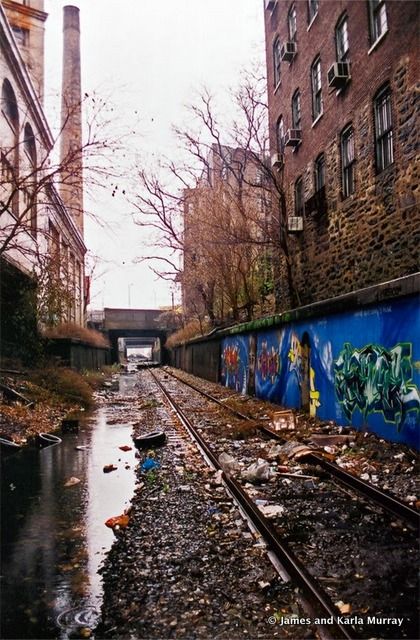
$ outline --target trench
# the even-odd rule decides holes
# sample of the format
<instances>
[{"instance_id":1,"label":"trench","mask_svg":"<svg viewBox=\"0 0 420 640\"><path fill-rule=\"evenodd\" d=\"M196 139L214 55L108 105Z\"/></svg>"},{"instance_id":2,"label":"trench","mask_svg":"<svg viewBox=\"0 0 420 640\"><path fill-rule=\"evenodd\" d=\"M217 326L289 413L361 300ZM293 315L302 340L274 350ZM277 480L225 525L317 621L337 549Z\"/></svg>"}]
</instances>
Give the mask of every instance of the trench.
<instances>
[{"instance_id":1,"label":"trench","mask_svg":"<svg viewBox=\"0 0 420 640\"><path fill-rule=\"evenodd\" d=\"M39 450L31 447L3 458L1 466L1 639L43 638L69 638L82 627L94 628L99 621L102 598L102 585L98 570L114 539L114 533L103 524L111 516L119 515L127 507L134 492L136 462L134 449L124 452L118 448L123 445L132 445L130 424L108 424L107 417L112 410L112 406L100 407L82 421L78 433L61 435L62 443ZM119 376L119 394L124 395L133 394L134 376ZM103 469L106 464L114 464L118 469L110 473L104 473ZM65 483L73 477L81 481L65 488Z\"/></svg>"}]
</instances>

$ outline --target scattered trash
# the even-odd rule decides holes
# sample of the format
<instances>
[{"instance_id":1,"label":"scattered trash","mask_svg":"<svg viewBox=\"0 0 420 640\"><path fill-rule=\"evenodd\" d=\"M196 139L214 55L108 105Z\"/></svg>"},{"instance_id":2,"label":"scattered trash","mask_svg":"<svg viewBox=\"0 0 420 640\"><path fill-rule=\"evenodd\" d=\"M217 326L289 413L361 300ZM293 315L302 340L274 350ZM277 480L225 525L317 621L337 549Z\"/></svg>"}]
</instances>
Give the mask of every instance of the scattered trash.
<instances>
[{"instance_id":1,"label":"scattered trash","mask_svg":"<svg viewBox=\"0 0 420 640\"><path fill-rule=\"evenodd\" d=\"M227 453L224 452L219 455L218 461L224 472L230 475L238 474L240 470L240 466L237 460Z\"/></svg>"},{"instance_id":2,"label":"scattered trash","mask_svg":"<svg viewBox=\"0 0 420 640\"><path fill-rule=\"evenodd\" d=\"M64 487L68 487L73 486L81 482L81 481L79 478L75 477L71 477L65 482Z\"/></svg>"},{"instance_id":3,"label":"scattered trash","mask_svg":"<svg viewBox=\"0 0 420 640\"><path fill-rule=\"evenodd\" d=\"M112 464L108 464L103 467L103 472L105 473L109 473L115 470L117 470L117 468L119 468Z\"/></svg>"},{"instance_id":4,"label":"scattered trash","mask_svg":"<svg viewBox=\"0 0 420 640\"><path fill-rule=\"evenodd\" d=\"M289 410L278 411L273 413L272 420L272 425L275 431L280 430L286 429L291 430L295 429L295 417L293 413Z\"/></svg>"},{"instance_id":5,"label":"scattered trash","mask_svg":"<svg viewBox=\"0 0 420 640\"><path fill-rule=\"evenodd\" d=\"M141 466L141 469L146 472L150 470L155 469L160 467L160 464L152 458L148 457L144 460L144 461Z\"/></svg>"},{"instance_id":6,"label":"scattered trash","mask_svg":"<svg viewBox=\"0 0 420 640\"><path fill-rule=\"evenodd\" d=\"M314 451L312 448L295 441L291 440L281 446L281 456L288 459L296 459L296 460L305 456Z\"/></svg>"},{"instance_id":7,"label":"scattered trash","mask_svg":"<svg viewBox=\"0 0 420 640\"><path fill-rule=\"evenodd\" d=\"M347 614L351 612L351 605L342 601L338 601L334 603L336 606L342 614Z\"/></svg>"},{"instance_id":8,"label":"scattered trash","mask_svg":"<svg viewBox=\"0 0 420 640\"><path fill-rule=\"evenodd\" d=\"M260 505L259 508L265 517L270 518L282 515L284 512L284 507L280 505Z\"/></svg>"},{"instance_id":9,"label":"scattered trash","mask_svg":"<svg viewBox=\"0 0 420 640\"><path fill-rule=\"evenodd\" d=\"M75 450L88 450L89 447L86 445L79 445L75 447Z\"/></svg>"},{"instance_id":10,"label":"scattered trash","mask_svg":"<svg viewBox=\"0 0 420 640\"><path fill-rule=\"evenodd\" d=\"M124 513L118 516L109 518L105 523L105 525L109 528L115 529L124 528L128 526L129 522L130 519L128 513Z\"/></svg>"},{"instance_id":11,"label":"scattered trash","mask_svg":"<svg viewBox=\"0 0 420 640\"><path fill-rule=\"evenodd\" d=\"M267 454L267 459L270 460L274 460L280 455L282 451L282 447L279 445L273 445L269 450Z\"/></svg>"},{"instance_id":12,"label":"scattered trash","mask_svg":"<svg viewBox=\"0 0 420 640\"><path fill-rule=\"evenodd\" d=\"M51 433L40 432L36 436L35 440L38 447L43 448L53 445L59 444L63 441L59 437Z\"/></svg>"},{"instance_id":13,"label":"scattered trash","mask_svg":"<svg viewBox=\"0 0 420 640\"><path fill-rule=\"evenodd\" d=\"M124 446L120 446L119 449L125 452L132 450L132 447L131 447L127 445L122 445Z\"/></svg>"},{"instance_id":14,"label":"scattered trash","mask_svg":"<svg viewBox=\"0 0 420 640\"><path fill-rule=\"evenodd\" d=\"M269 480L276 475L275 472L272 471L268 462L264 460L259 458L256 462L252 464L246 469L242 471L242 476L246 481L251 482L265 482Z\"/></svg>"},{"instance_id":15,"label":"scattered trash","mask_svg":"<svg viewBox=\"0 0 420 640\"><path fill-rule=\"evenodd\" d=\"M134 437L134 442L135 446L139 449L144 449L161 446L166 442L166 436L165 432L161 431L154 431L138 437Z\"/></svg>"},{"instance_id":16,"label":"scattered trash","mask_svg":"<svg viewBox=\"0 0 420 640\"><path fill-rule=\"evenodd\" d=\"M352 437L349 435L338 435L316 434L311 434L310 441L316 445L322 447L331 446L343 444L348 444Z\"/></svg>"}]
</instances>

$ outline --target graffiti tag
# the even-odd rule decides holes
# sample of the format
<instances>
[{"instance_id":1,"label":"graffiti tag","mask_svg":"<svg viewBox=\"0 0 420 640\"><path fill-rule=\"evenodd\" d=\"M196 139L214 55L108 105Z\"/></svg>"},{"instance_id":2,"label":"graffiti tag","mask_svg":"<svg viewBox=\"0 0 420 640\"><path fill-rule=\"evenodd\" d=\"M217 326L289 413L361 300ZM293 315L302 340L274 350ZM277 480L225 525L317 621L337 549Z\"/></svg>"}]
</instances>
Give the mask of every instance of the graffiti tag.
<instances>
[{"instance_id":1,"label":"graffiti tag","mask_svg":"<svg viewBox=\"0 0 420 640\"><path fill-rule=\"evenodd\" d=\"M408 411L420 411L420 397L418 388L412 381L411 343L399 343L390 349L374 344L367 345L361 349L354 348L350 343L345 343L334 367L336 393L346 416L350 421L354 410L359 409L365 419L371 412L382 412L386 422L394 423L399 431L404 423Z\"/></svg>"},{"instance_id":2,"label":"graffiti tag","mask_svg":"<svg viewBox=\"0 0 420 640\"><path fill-rule=\"evenodd\" d=\"M267 341L263 341L261 347L261 351L258 356L257 364L257 368L260 373L262 380L264 381L270 378L272 384L274 384L276 377L280 371L280 361L279 350L277 350L272 346L270 352L267 347Z\"/></svg>"}]
</instances>

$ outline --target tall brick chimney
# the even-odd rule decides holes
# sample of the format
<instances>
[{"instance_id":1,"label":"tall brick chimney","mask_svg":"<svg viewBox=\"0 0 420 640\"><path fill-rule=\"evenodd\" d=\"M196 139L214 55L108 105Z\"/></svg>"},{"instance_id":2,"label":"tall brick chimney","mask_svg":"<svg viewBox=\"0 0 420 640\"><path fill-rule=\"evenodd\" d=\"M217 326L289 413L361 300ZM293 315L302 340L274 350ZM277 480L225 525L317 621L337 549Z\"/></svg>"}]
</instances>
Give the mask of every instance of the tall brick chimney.
<instances>
[{"instance_id":1,"label":"tall brick chimney","mask_svg":"<svg viewBox=\"0 0 420 640\"><path fill-rule=\"evenodd\" d=\"M63 63L61 125L62 129L61 140L62 183L60 191L63 201L83 237L83 176L82 153L81 84L79 8L72 6L65 6L63 10Z\"/></svg>"}]
</instances>

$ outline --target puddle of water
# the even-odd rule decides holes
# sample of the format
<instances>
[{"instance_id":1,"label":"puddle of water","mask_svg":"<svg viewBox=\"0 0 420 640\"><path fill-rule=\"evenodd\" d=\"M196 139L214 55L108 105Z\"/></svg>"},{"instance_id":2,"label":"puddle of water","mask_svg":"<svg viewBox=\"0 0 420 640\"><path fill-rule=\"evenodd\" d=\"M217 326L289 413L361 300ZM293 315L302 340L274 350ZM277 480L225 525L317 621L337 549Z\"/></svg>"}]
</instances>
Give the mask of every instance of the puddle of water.
<instances>
[{"instance_id":1,"label":"puddle of water","mask_svg":"<svg viewBox=\"0 0 420 640\"><path fill-rule=\"evenodd\" d=\"M75 626L96 626L102 595L101 579L97 571L114 539L114 533L103 524L109 517L119 515L128 505L134 491L136 458L134 449L125 453L118 448L122 445L132 445L130 424L106 424L106 408L99 408L77 434L64 434L62 443L42 450L28 449L12 455L2 460L1 543L1 636L3 640L14 638L66 638ZM135 379L121 376L120 393L127 394L133 391ZM81 482L69 487L63 486L70 477L77 477ZM103 466L114 463L118 470L104 474Z\"/></svg>"}]
</instances>

